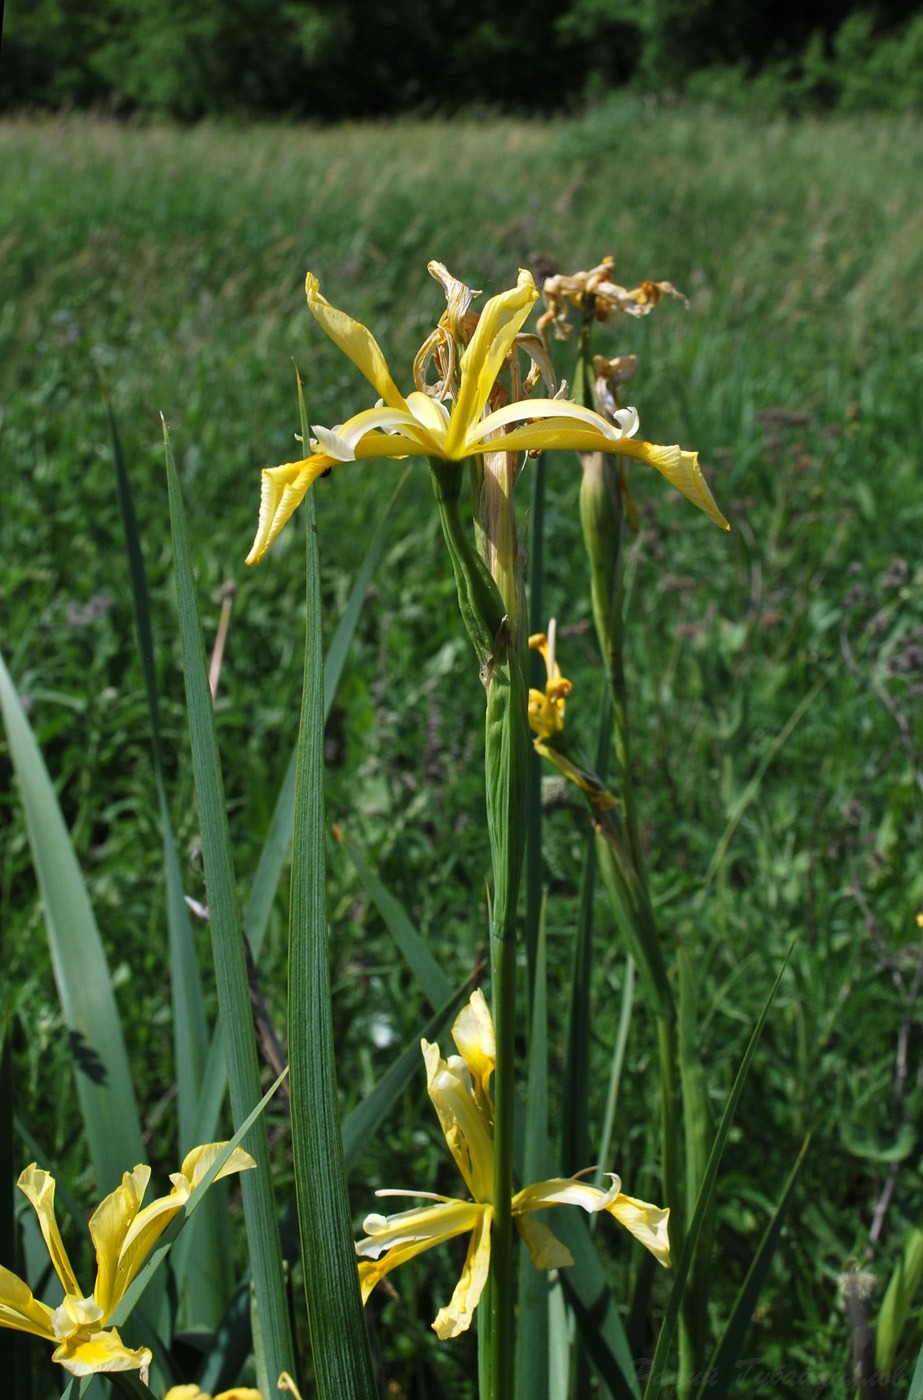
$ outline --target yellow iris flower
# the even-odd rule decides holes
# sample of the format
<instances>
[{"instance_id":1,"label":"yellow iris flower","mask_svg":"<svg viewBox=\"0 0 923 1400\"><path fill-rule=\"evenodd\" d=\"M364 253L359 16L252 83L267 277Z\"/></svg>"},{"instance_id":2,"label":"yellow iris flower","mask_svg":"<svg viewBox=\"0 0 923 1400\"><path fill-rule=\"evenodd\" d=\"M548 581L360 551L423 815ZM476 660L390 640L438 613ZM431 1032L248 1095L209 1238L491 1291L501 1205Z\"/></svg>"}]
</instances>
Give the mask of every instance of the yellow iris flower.
<instances>
[{"instance_id":1,"label":"yellow iris flower","mask_svg":"<svg viewBox=\"0 0 923 1400\"><path fill-rule=\"evenodd\" d=\"M262 471L259 527L246 563L260 561L315 480L329 470L349 461L419 456L454 462L489 452L536 452L556 448L624 454L653 466L719 526L730 528L715 502L699 466L696 453L635 440L639 420L634 408L619 410L613 423L579 404L561 399L522 400L488 411L490 394L538 295L530 272L520 269L516 286L488 300L461 358L458 392L451 405L417 389L405 398L395 384L382 351L368 329L333 306L320 293L317 278L309 271L305 281L309 308L329 336L365 376L379 397L379 403L332 429L314 425L311 456ZM502 449L498 448L497 433L502 433Z\"/></svg>"},{"instance_id":2,"label":"yellow iris flower","mask_svg":"<svg viewBox=\"0 0 923 1400\"><path fill-rule=\"evenodd\" d=\"M254 1388L237 1386L213 1396L204 1392L195 1384L183 1384L172 1387L164 1396L164 1400L264 1400L262 1392ZM300 1392L288 1372L281 1372L278 1383L278 1389L294 1396L296 1400L301 1400Z\"/></svg>"},{"instance_id":3,"label":"yellow iris flower","mask_svg":"<svg viewBox=\"0 0 923 1400\"><path fill-rule=\"evenodd\" d=\"M378 1191L377 1196L422 1196L436 1203L387 1217L372 1213L362 1223L367 1235L356 1244L363 1302L385 1274L419 1253L462 1234L471 1234L465 1266L448 1307L441 1308L432 1326L441 1339L457 1336L469 1327L489 1273L493 1178L493 1107L488 1084L495 1067L496 1055L493 1022L483 994L477 989L454 1023L452 1035L460 1054L443 1060L436 1045L421 1041L427 1075L428 1090L450 1150L473 1199L462 1200L410 1191ZM610 1174L611 1187L606 1191L574 1178L555 1178L527 1187L512 1198L512 1214L536 1268L553 1269L573 1264L571 1253L546 1226L531 1217L532 1212L563 1204L577 1205L590 1213L605 1211L620 1221L665 1267L669 1267L668 1211L622 1194L619 1177Z\"/></svg>"},{"instance_id":4,"label":"yellow iris flower","mask_svg":"<svg viewBox=\"0 0 923 1400\"><path fill-rule=\"evenodd\" d=\"M28 1286L10 1270L0 1266L0 1325L37 1336L56 1344L52 1359L74 1375L139 1369L145 1376L153 1355L147 1347L130 1350L122 1342L117 1329L105 1327L162 1232L187 1201L226 1144L218 1143L196 1147L185 1157L180 1171L171 1175L172 1191L141 1210L141 1202L152 1171L142 1164L123 1174L121 1185L103 1200L90 1219L89 1230L96 1251L97 1277L92 1295L82 1293L58 1229L54 1207L55 1181L49 1173L32 1164L22 1172L17 1183L35 1209L49 1255L66 1296L56 1309L34 1298ZM254 1159L238 1146L217 1176L221 1177L255 1167Z\"/></svg>"},{"instance_id":5,"label":"yellow iris flower","mask_svg":"<svg viewBox=\"0 0 923 1400\"><path fill-rule=\"evenodd\" d=\"M263 1393L256 1389L248 1387L235 1387L220 1393L214 1397L204 1392L195 1384L182 1384L171 1388L165 1395L164 1400L264 1400Z\"/></svg>"}]
</instances>

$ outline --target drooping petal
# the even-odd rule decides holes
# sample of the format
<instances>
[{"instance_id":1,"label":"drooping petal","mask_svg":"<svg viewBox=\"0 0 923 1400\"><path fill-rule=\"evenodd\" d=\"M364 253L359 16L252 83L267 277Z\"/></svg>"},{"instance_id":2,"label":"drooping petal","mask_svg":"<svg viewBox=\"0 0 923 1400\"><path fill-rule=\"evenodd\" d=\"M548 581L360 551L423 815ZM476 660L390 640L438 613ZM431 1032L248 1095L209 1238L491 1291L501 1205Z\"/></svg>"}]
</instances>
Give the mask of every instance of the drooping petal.
<instances>
[{"instance_id":1,"label":"drooping petal","mask_svg":"<svg viewBox=\"0 0 923 1400\"><path fill-rule=\"evenodd\" d=\"M188 1183L190 1193L196 1189L217 1158L227 1147L227 1142L217 1142L196 1147L189 1152L182 1163L179 1173ZM215 1179L220 1180L228 1176L256 1168L255 1159L244 1149L237 1145L232 1151L227 1161L218 1172ZM170 1179L177 1186L177 1175L173 1174Z\"/></svg>"},{"instance_id":2,"label":"drooping petal","mask_svg":"<svg viewBox=\"0 0 923 1400\"><path fill-rule=\"evenodd\" d=\"M461 376L459 394L452 415L446 447L448 460L457 460L467 455L465 444L473 427L479 418L516 336L527 319L538 295L531 274L520 269L517 286L490 299L484 308L473 336L462 358L460 368Z\"/></svg>"},{"instance_id":3,"label":"drooping petal","mask_svg":"<svg viewBox=\"0 0 923 1400\"><path fill-rule=\"evenodd\" d=\"M146 1346L132 1351L124 1345L117 1330L113 1328L108 1331L96 1331L86 1338L78 1336L67 1338L53 1353L52 1360L58 1363L75 1376L83 1376L99 1372L110 1372L136 1370L146 1371L152 1360L152 1353Z\"/></svg>"},{"instance_id":4,"label":"drooping petal","mask_svg":"<svg viewBox=\"0 0 923 1400\"><path fill-rule=\"evenodd\" d=\"M82 1292L77 1283L72 1266L62 1241L56 1219L54 1202L55 1184L50 1174L33 1163L22 1172L18 1180L18 1185L35 1209L52 1264L65 1292L78 1295Z\"/></svg>"},{"instance_id":5,"label":"drooping petal","mask_svg":"<svg viewBox=\"0 0 923 1400\"><path fill-rule=\"evenodd\" d=\"M718 507L699 465L697 452L683 450L678 446L661 446L634 440L625 442L615 449L618 453L643 461L657 470L694 505L703 511L716 525L725 530L730 530L730 525Z\"/></svg>"},{"instance_id":6,"label":"drooping petal","mask_svg":"<svg viewBox=\"0 0 923 1400\"><path fill-rule=\"evenodd\" d=\"M527 1246L532 1263L537 1269L544 1270L556 1269L573 1265L575 1261L570 1251L544 1223L521 1214L514 1217L516 1226L521 1237Z\"/></svg>"},{"instance_id":7,"label":"drooping petal","mask_svg":"<svg viewBox=\"0 0 923 1400\"><path fill-rule=\"evenodd\" d=\"M429 1095L435 1108L448 1146L475 1201L483 1202L492 1200L493 1184L493 1125L485 1104L476 1094L467 1062L459 1056L451 1056L448 1061L441 1059L438 1046L422 1040Z\"/></svg>"},{"instance_id":8,"label":"drooping petal","mask_svg":"<svg viewBox=\"0 0 923 1400\"><path fill-rule=\"evenodd\" d=\"M554 1205L576 1205L591 1213L606 1211L617 1219L666 1267L670 1266L668 1229L669 1211L621 1194L619 1177L610 1174L611 1187L605 1191L586 1182L572 1178L556 1178L527 1187L513 1198L512 1207L514 1216Z\"/></svg>"},{"instance_id":9,"label":"drooping petal","mask_svg":"<svg viewBox=\"0 0 923 1400\"><path fill-rule=\"evenodd\" d=\"M540 451L554 449L570 449L579 452L597 451L628 456L655 468L678 490L722 529L729 530L730 525L718 507L699 466L697 453L683 450L678 446L663 446L621 435L600 417L597 425L573 421L575 415L569 414L524 424L510 431L504 440L504 449L511 451ZM540 404L515 406L537 408ZM482 446L471 450L485 450Z\"/></svg>"},{"instance_id":10,"label":"drooping petal","mask_svg":"<svg viewBox=\"0 0 923 1400\"><path fill-rule=\"evenodd\" d=\"M261 496L257 531L253 544L245 562L253 565L261 560L301 501L311 485L334 461L321 454L316 454L310 458L261 470Z\"/></svg>"},{"instance_id":11,"label":"drooping petal","mask_svg":"<svg viewBox=\"0 0 923 1400\"><path fill-rule=\"evenodd\" d=\"M660 1208L620 1193L606 1210L617 1219L653 1254L664 1267L670 1267L669 1224L669 1210Z\"/></svg>"},{"instance_id":12,"label":"drooping petal","mask_svg":"<svg viewBox=\"0 0 923 1400\"><path fill-rule=\"evenodd\" d=\"M490 1232L493 1215L492 1207L483 1207L473 1230L463 1270L449 1305L440 1309L432 1325L435 1332L442 1340L458 1336L469 1328L488 1277L490 1258Z\"/></svg>"},{"instance_id":13,"label":"drooping petal","mask_svg":"<svg viewBox=\"0 0 923 1400\"><path fill-rule=\"evenodd\" d=\"M35 1298L26 1284L11 1271L0 1265L0 1326L32 1334L48 1340L55 1340L52 1309Z\"/></svg>"},{"instance_id":14,"label":"drooping petal","mask_svg":"<svg viewBox=\"0 0 923 1400\"><path fill-rule=\"evenodd\" d=\"M473 1202L449 1201L400 1213L387 1217L375 1214L367 1216L362 1226L368 1234L354 1246L359 1257L359 1277L363 1303L383 1276L401 1264L434 1246L474 1229L486 1207Z\"/></svg>"},{"instance_id":15,"label":"drooping petal","mask_svg":"<svg viewBox=\"0 0 923 1400\"><path fill-rule=\"evenodd\" d=\"M404 399L392 378L382 351L366 327L330 304L320 293L317 278L309 271L305 284L308 306L327 334L358 368L375 389L378 395L391 407L403 407Z\"/></svg>"}]
</instances>

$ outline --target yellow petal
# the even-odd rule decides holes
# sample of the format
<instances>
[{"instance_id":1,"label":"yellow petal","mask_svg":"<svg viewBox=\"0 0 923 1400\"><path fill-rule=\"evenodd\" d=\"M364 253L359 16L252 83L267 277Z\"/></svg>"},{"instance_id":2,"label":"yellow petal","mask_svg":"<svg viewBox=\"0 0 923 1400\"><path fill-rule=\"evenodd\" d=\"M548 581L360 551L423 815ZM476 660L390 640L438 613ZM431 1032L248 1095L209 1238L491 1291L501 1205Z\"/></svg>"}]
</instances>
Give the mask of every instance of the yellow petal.
<instances>
[{"instance_id":1,"label":"yellow petal","mask_svg":"<svg viewBox=\"0 0 923 1400\"><path fill-rule=\"evenodd\" d=\"M494 1028L490 1011L482 991L478 987L472 994L467 1005L460 1011L453 1025L452 1036L460 1054L467 1063L473 1078L480 1087L485 1097L489 1097L489 1082L496 1066L496 1046Z\"/></svg>"},{"instance_id":2,"label":"yellow petal","mask_svg":"<svg viewBox=\"0 0 923 1400\"><path fill-rule=\"evenodd\" d=\"M52 1310L45 1304L35 1299L30 1289L18 1276L0 1265L0 1326L29 1333L52 1341L56 1340L53 1324Z\"/></svg>"},{"instance_id":3,"label":"yellow petal","mask_svg":"<svg viewBox=\"0 0 923 1400\"><path fill-rule=\"evenodd\" d=\"M168 1195L158 1198L136 1214L125 1234L120 1249L117 1283L108 1306L106 1317L110 1314L165 1229L188 1200L216 1159L227 1146L226 1141L195 1147L186 1155L180 1172L171 1174L172 1189ZM240 1147L236 1147L218 1174L217 1179L257 1166L254 1159Z\"/></svg>"},{"instance_id":4,"label":"yellow petal","mask_svg":"<svg viewBox=\"0 0 923 1400\"><path fill-rule=\"evenodd\" d=\"M403 407L403 397L394 383L382 351L367 328L330 304L320 293L317 279L310 271L306 277L305 288L309 308L328 335L358 368L385 402L392 407Z\"/></svg>"},{"instance_id":5,"label":"yellow petal","mask_svg":"<svg viewBox=\"0 0 923 1400\"><path fill-rule=\"evenodd\" d=\"M446 448L448 459L453 460L466 456L469 450L465 442L477 423L504 362L538 295L531 274L520 269L517 286L489 300L480 316L476 330L462 357L460 389L453 411Z\"/></svg>"},{"instance_id":6,"label":"yellow petal","mask_svg":"<svg viewBox=\"0 0 923 1400\"><path fill-rule=\"evenodd\" d=\"M719 509L698 463L698 453L683 450L676 445L665 447L634 440L625 440L613 450L645 462L660 472L678 490L722 529L730 530L730 525Z\"/></svg>"},{"instance_id":7,"label":"yellow petal","mask_svg":"<svg viewBox=\"0 0 923 1400\"><path fill-rule=\"evenodd\" d=\"M332 460L321 454L316 454L310 458L272 468L263 469L261 476L261 498L257 531L253 544L245 562L249 564L259 563L301 501L312 483L329 466L335 465Z\"/></svg>"},{"instance_id":8,"label":"yellow petal","mask_svg":"<svg viewBox=\"0 0 923 1400\"><path fill-rule=\"evenodd\" d=\"M196 1384L188 1384L170 1387L163 1400L263 1400L262 1394L259 1390L248 1387L235 1387L220 1393L214 1397L204 1392Z\"/></svg>"},{"instance_id":9,"label":"yellow petal","mask_svg":"<svg viewBox=\"0 0 923 1400\"><path fill-rule=\"evenodd\" d=\"M51 1358L77 1377L100 1372L125 1371L139 1369L143 1371L151 1365L152 1352L145 1347L134 1350L125 1347L116 1328L92 1333L87 1339L69 1338L59 1346Z\"/></svg>"},{"instance_id":10,"label":"yellow petal","mask_svg":"<svg viewBox=\"0 0 923 1400\"><path fill-rule=\"evenodd\" d=\"M488 1277L490 1257L490 1234L493 1212L491 1208L483 1208L473 1231L461 1277L455 1289L449 1305L440 1310L432 1325L440 1339L448 1339L458 1336L469 1328Z\"/></svg>"},{"instance_id":11,"label":"yellow petal","mask_svg":"<svg viewBox=\"0 0 923 1400\"><path fill-rule=\"evenodd\" d=\"M581 1180L572 1178L556 1178L527 1187L513 1198L512 1207L514 1215L544 1208L548 1206L569 1204L579 1206L589 1213L607 1211L622 1223L665 1267L669 1267L669 1244L668 1231L669 1211L621 1194L619 1177L610 1174L611 1187L605 1191Z\"/></svg>"},{"instance_id":12,"label":"yellow petal","mask_svg":"<svg viewBox=\"0 0 923 1400\"><path fill-rule=\"evenodd\" d=\"M360 1261L358 1268L363 1303L383 1276L403 1263L434 1246L474 1229L486 1207L473 1203L452 1200L386 1217L374 1214L366 1217L363 1227L368 1234L355 1245Z\"/></svg>"},{"instance_id":13,"label":"yellow petal","mask_svg":"<svg viewBox=\"0 0 923 1400\"><path fill-rule=\"evenodd\" d=\"M532 1263L538 1269L543 1270L556 1269L573 1265L575 1261L569 1249L541 1222L526 1215L516 1215L515 1221L519 1234L527 1245Z\"/></svg>"},{"instance_id":14,"label":"yellow petal","mask_svg":"<svg viewBox=\"0 0 923 1400\"><path fill-rule=\"evenodd\" d=\"M493 1188L493 1127L487 1104L476 1095L467 1061L455 1055L447 1061L441 1058L438 1046L422 1041L429 1095L434 1106L448 1146L475 1201L491 1201Z\"/></svg>"},{"instance_id":15,"label":"yellow petal","mask_svg":"<svg viewBox=\"0 0 923 1400\"><path fill-rule=\"evenodd\" d=\"M127 1277L123 1251L127 1235L138 1214L143 1196L150 1178L150 1167L138 1164L132 1172L124 1172L120 1186L103 1200L90 1219L89 1230L96 1250L97 1266L97 1278L94 1293L95 1301L102 1310L102 1320L108 1319L126 1288L136 1268Z\"/></svg>"},{"instance_id":16,"label":"yellow petal","mask_svg":"<svg viewBox=\"0 0 923 1400\"><path fill-rule=\"evenodd\" d=\"M190 1191L195 1190L216 1159L228 1145L226 1141L196 1147L188 1153L181 1166L180 1173L189 1184ZM257 1164L252 1156L238 1145L233 1150L224 1166L219 1170L215 1179L219 1180L245 1170L255 1169Z\"/></svg>"},{"instance_id":17,"label":"yellow petal","mask_svg":"<svg viewBox=\"0 0 923 1400\"><path fill-rule=\"evenodd\" d=\"M628 1229L658 1260L665 1267L670 1267L669 1224L669 1211L619 1193L619 1195L606 1209Z\"/></svg>"},{"instance_id":18,"label":"yellow petal","mask_svg":"<svg viewBox=\"0 0 923 1400\"><path fill-rule=\"evenodd\" d=\"M55 1181L48 1172L37 1168L34 1162L22 1172L18 1180L19 1187L26 1195L36 1212L47 1249L56 1273L66 1293L81 1295L81 1290L77 1282L57 1225L54 1205Z\"/></svg>"}]
</instances>

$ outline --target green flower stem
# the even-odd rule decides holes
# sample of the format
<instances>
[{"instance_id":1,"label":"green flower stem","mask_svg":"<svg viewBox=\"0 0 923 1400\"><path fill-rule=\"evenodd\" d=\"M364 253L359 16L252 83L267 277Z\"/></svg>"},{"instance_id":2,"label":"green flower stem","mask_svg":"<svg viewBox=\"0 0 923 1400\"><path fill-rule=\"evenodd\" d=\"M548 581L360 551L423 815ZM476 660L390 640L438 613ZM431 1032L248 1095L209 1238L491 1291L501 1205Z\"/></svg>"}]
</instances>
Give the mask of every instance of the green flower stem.
<instances>
[{"instance_id":1,"label":"green flower stem","mask_svg":"<svg viewBox=\"0 0 923 1400\"><path fill-rule=\"evenodd\" d=\"M581 456L583 471L580 495L581 524L590 567L592 609L612 703L618 794L621 800L620 810L596 817L597 845L601 874L655 1015L660 1091L662 1177L665 1200L671 1211L670 1228L671 1251L676 1259L682 1255L685 1232L685 1204L680 1188L679 1146L681 1099L678 1071L678 1019L646 878L632 772L626 679L624 670L623 561L622 544L625 511L621 467L600 453ZM687 1325L681 1324L679 1392L686 1395L696 1363L696 1337ZM578 382L583 403L594 407L588 318L584 321Z\"/></svg>"},{"instance_id":2,"label":"green flower stem","mask_svg":"<svg viewBox=\"0 0 923 1400\"><path fill-rule=\"evenodd\" d=\"M496 1039L493 1217L486 1336L482 1325L479 1333L482 1400L509 1400L514 1386L514 1286L512 1218L516 967L515 920L525 841L529 755L531 748L527 719L527 688L520 659L518 641L498 586L470 541L460 516L461 467L457 464L432 461L433 484L445 540L452 561L463 620L477 654L487 695L485 738L486 811L494 878L490 933L493 985L493 1015Z\"/></svg>"}]
</instances>

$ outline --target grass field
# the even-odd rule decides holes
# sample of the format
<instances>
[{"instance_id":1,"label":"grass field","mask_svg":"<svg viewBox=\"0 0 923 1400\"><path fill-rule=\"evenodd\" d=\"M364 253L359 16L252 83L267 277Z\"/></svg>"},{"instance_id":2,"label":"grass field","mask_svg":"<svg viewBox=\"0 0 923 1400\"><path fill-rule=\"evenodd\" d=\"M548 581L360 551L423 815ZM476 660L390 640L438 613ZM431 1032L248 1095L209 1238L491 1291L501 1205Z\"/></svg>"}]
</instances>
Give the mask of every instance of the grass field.
<instances>
[{"instance_id":1,"label":"grass field","mask_svg":"<svg viewBox=\"0 0 923 1400\"><path fill-rule=\"evenodd\" d=\"M174 1157L160 839L105 396L111 395L143 525L174 815L191 895L202 895L170 556L160 412L169 424L186 495L207 632L216 632L224 583L238 586L216 713L243 899L297 733L304 611L300 531L290 526L258 569L242 565L256 525L260 467L292 458L298 415L292 361L303 376L311 421L339 423L368 402L359 377L316 328L303 303L309 267L330 299L372 328L393 367L406 365L442 309L429 258L491 295L542 258L570 272L613 252L620 281L668 278L691 299L599 331L607 354L638 353L642 369L629 387L647 438L697 448L734 532L726 537L640 470L631 480L644 526L631 547L630 678L643 835L660 925L691 958L709 1095L719 1114L745 1043L792 939L796 944L737 1114L719 1188L714 1310L732 1300L806 1133L812 1145L744 1353L787 1371L775 1395L808 1395L805 1377L839 1386L850 1338L838 1281L855 1261L876 1276L871 1318L923 1208L920 1176L923 774L923 489L922 132L918 119L750 122L696 107L664 111L625 101L550 124L484 120L340 127L129 128L86 119L0 123L0 644L56 781L109 953L154 1159ZM399 500L327 731L329 816L351 834L458 983L483 953L488 852L481 793L482 714L424 466L416 465ZM0 937L15 1056L18 1112L49 1165L94 1201L19 801L0 747ZM356 1103L423 1021L422 1004L350 866L331 849L331 948L343 1107ZM549 464L545 597L575 689L567 720L592 733L601 690L577 515L578 466L562 456ZM469 1394L474 1344L437 1344L429 1330L431 1298L451 1291L455 1262L431 1254L384 1308L385 1353L401 1395ZM384 464L340 470L316 488L326 610L331 632L400 468ZM379 1185L449 1179L420 1078L350 1184L357 1219ZM553 990L568 980L585 821L568 802L547 812L545 851L552 1024L561 1053ZM651 1027L637 1009L619 1095L617 1168L640 1196L657 1199ZM602 1118L625 962L599 901L593 975L595 1090L586 1107L593 1142ZM265 996L285 1039L285 894L277 900L261 967ZM915 1360L923 1332L918 1301L910 1310L898 1356ZM289 1173L284 1136L277 1144L280 1204ZM558 372L572 376L571 345L557 346ZM16 1143L17 1170L35 1149Z\"/></svg>"}]
</instances>

